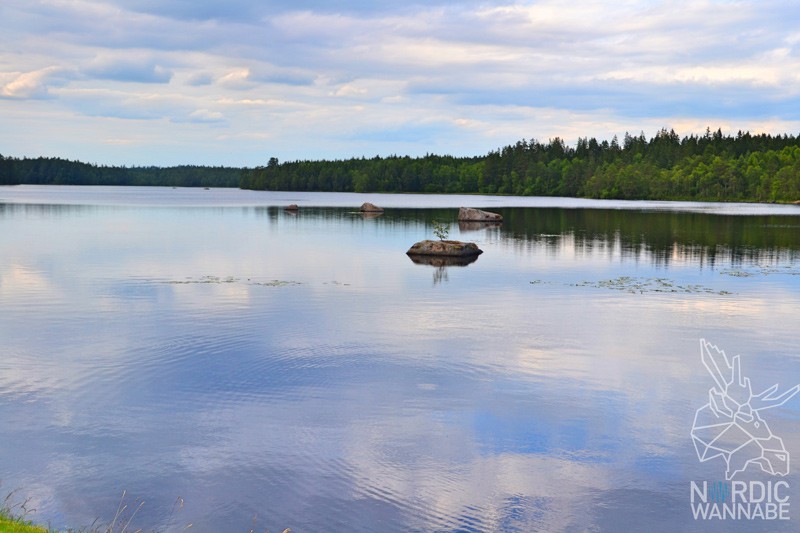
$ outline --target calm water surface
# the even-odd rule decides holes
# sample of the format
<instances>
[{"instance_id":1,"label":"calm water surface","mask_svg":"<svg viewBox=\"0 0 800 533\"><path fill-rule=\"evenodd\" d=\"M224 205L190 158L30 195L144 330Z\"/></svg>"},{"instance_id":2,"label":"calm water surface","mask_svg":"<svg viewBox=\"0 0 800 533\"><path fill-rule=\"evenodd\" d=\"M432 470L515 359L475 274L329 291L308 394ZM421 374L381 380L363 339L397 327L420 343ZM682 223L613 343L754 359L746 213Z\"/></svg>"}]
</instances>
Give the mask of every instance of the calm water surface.
<instances>
[{"instance_id":1,"label":"calm water surface","mask_svg":"<svg viewBox=\"0 0 800 533\"><path fill-rule=\"evenodd\" d=\"M700 463L690 436L696 411L708 402L713 380L701 361L699 339L705 338L740 359L755 394L778 382L781 392L800 382L797 317L800 313L800 207L526 198L283 193L228 190L25 186L0 189L0 491L29 497L35 520L65 529L113 519L123 489L130 511L144 501L131 524L149 530L217 532L292 528L292 532L697 531L796 531L800 522L800 481L794 464L785 478L772 477L753 464L735 478L747 481L786 480L791 521L694 521L690 504L690 481L726 479L723 458ZM474 241L486 252L467 266L414 264L404 253L413 242L432 237L431 220L451 222L451 238ZM792 456L800 459L800 396L761 414ZM455 220L459 205L490 208L505 215L502 227L459 227ZM366 200L388 208L380 218L363 218L356 210ZM302 206L295 216L282 210L290 202ZM178 496L185 506L170 514Z\"/></svg>"}]
</instances>

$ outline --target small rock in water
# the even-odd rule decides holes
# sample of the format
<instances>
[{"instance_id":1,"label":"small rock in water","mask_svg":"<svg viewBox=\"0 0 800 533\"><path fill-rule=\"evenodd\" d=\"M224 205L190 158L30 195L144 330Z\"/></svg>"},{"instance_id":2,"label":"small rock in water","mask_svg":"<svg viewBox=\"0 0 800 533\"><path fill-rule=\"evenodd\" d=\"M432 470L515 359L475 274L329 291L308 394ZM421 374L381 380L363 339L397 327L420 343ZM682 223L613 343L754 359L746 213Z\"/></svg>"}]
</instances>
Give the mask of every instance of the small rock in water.
<instances>
[{"instance_id":1,"label":"small rock in water","mask_svg":"<svg viewBox=\"0 0 800 533\"><path fill-rule=\"evenodd\" d=\"M458 220L461 221L484 222L502 222L503 218L501 214L481 210L479 209L462 207L459 209Z\"/></svg>"},{"instance_id":2,"label":"small rock in water","mask_svg":"<svg viewBox=\"0 0 800 533\"><path fill-rule=\"evenodd\" d=\"M385 210L384 209L373 204L369 202L364 202L360 208L361 213L362 212L382 212Z\"/></svg>"}]
</instances>

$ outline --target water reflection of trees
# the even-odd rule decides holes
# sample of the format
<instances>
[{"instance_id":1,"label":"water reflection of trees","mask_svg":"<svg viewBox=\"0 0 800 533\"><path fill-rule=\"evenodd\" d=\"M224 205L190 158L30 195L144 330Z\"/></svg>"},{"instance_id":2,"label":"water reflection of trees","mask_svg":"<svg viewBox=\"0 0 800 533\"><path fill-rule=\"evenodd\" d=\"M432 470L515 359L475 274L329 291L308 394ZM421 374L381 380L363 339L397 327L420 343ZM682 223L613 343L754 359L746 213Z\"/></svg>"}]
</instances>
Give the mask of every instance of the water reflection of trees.
<instances>
[{"instance_id":1,"label":"water reflection of trees","mask_svg":"<svg viewBox=\"0 0 800 533\"><path fill-rule=\"evenodd\" d=\"M112 209L113 206L79 205L71 204L43 204L11 203L0 203L0 217L20 215L42 217L42 218L81 215L88 213L94 213L98 212L102 209Z\"/></svg>"},{"instance_id":2,"label":"water reflection of trees","mask_svg":"<svg viewBox=\"0 0 800 533\"><path fill-rule=\"evenodd\" d=\"M729 264L764 263L797 258L800 254L800 217L784 216L738 216L679 212L590 209L520 208L502 210L505 220L500 237L502 242L521 249L542 248L555 255L563 253L567 249L573 250L576 255L604 255L646 260L665 265L674 260L691 261L710 266L718 262Z\"/></svg>"},{"instance_id":3,"label":"water reflection of trees","mask_svg":"<svg viewBox=\"0 0 800 533\"><path fill-rule=\"evenodd\" d=\"M448 223L469 235L469 239L496 243L528 252L542 251L555 257L566 253L588 257L619 257L667 265L673 261L690 261L712 267L719 262L727 265L770 263L800 258L800 217L781 215L727 215L651 210L539 208L512 208L494 209L505 217L500 227L458 227L456 209L387 209L383 216L376 219L363 220L356 205L352 208L301 207L298 218L310 218L328 222L349 221L354 224L378 224L389 231L417 227L423 237L434 219ZM285 215L281 207L255 208L258 213L276 220Z\"/></svg>"}]
</instances>

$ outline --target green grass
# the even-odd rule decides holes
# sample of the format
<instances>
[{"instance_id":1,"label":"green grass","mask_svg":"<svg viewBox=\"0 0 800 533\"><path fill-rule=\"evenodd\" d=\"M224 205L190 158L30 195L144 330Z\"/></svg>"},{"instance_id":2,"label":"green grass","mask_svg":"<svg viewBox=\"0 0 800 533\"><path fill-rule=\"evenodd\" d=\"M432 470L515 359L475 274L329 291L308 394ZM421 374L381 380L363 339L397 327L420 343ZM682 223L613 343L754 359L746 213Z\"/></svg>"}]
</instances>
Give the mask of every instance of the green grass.
<instances>
[{"instance_id":1,"label":"green grass","mask_svg":"<svg viewBox=\"0 0 800 533\"><path fill-rule=\"evenodd\" d=\"M0 509L0 532L5 533L48 533L49 530L43 527L34 525L29 521L11 515L9 511L5 509Z\"/></svg>"},{"instance_id":2,"label":"green grass","mask_svg":"<svg viewBox=\"0 0 800 533\"><path fill-rule=\"evenodd\" d=\"M47 528L35 525L25 517L33 510L27 508L29 498L16 504L12 503L15 498L15 491L11 491L0 504L0 533L49 533Z\"/></svg>"},{"instance_id":3,"label":"green grass","mask_svg":"<svg viewBox=\"0 0 800 533\"><path fill-rule=\"evenodd\" d=\"M142 533L142 529L130 527L132 520L144 504L144 501L135 500L141 502L134 508L129 508L125 502L126 492L123 491L117 511L110 525L102 525L92 524L92 526L75 529L58 530L38 525L27 519L27 516L36 511L27 507L30 498L19 503L11 504L16 499L14 490L6 496L4 501L0 500L0 533ZM168 518L166 532L189 531L193 524L173 524L174 514L182 509L184 504L184 499L178 496ZM291 529L285 528L282 533L291 533ZM253 516L253 528L257 519ZM249 533L255 533L255 529L251 528Z\"/></svg>"}]
</instances>

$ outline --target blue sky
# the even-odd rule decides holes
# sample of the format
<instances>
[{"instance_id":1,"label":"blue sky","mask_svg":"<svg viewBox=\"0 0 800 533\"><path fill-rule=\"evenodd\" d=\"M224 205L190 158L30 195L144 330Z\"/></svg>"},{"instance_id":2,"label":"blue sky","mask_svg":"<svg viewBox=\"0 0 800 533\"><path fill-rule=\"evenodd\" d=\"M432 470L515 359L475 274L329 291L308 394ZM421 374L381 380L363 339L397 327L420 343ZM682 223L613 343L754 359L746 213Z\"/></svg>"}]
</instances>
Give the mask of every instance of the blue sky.
<instances>
[{"instance_id":1,"label":"blue sky","mask_svg":"<svg viewBox=\"0 0 800 533\"><path fill-rule=\"evenodd\" d=\"M3 0L0 6L0 153L9 156L54 156L112 165L186 164L256 166L274 156L282 160L436 154L479 155L525 138L545 141L558 135L573 145L578 137L593 136L601 140L643 131L649 138L662 127L673 128L681 135L704 132L707 127L735 134L737 130L800 134L800 4L796 0L692 1L486 1L398 1L118 0Z\"/></svg>"}]
</instances>

